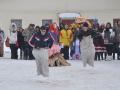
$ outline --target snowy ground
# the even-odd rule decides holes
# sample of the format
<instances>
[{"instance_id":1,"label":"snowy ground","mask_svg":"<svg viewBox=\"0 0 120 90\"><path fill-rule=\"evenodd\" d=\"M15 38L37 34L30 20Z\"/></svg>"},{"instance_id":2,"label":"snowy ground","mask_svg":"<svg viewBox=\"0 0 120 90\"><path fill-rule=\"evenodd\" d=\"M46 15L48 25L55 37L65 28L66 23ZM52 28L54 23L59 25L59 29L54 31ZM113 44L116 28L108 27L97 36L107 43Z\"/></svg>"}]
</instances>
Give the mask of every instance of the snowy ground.
<instances>
[{"instance_id":1,"label":"snowy ground","mask_svg":"<svg viewBox=\"0 0 120 90\"><path fill-rule=\"evenodd\" d=\"M62 67L51 67L50 70L50 77L48 78L38 77L36 74L36 66L35 61L16 60L4 59L0 59L0 90L120 90L120 62L119 60L107 61L97 61L95 62L95 66L94 68L86 67L88 68L83 68L82 66L82 62L77 60L68 61L72 64L72 66Z\"/></svg>"},{"instance_id":2,"label":"snowy ground","mask_svg":"<svg viewBox=\"0 0 120 90\"><path fill-rule=\"evenodd\" d=\"M68 61L72 64L72 66L62 67L50 67L50 76L49 78L45 78L36 75L36 66L35 61L17 60L13 60L9 59L10 57L10 52L9 48L5 47L5 53L4 58L0 58L0 90L120 90L120 62L119 60L107 61L97 61L95 62L95 66L94 68L86 67L88 68L83 68L82 66L82 62L77 60Z\"/></svg>"}]
</instances>

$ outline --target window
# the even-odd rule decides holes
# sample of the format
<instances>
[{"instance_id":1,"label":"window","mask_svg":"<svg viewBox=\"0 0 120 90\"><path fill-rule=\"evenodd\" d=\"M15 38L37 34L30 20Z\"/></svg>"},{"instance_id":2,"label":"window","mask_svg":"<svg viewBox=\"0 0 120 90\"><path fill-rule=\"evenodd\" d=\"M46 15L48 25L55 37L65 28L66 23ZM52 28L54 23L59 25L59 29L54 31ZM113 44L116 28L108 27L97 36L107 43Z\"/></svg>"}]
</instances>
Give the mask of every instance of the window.
<instances>
[{"instance_id":1,"label":"window","mask_svg":"<svg viewBox=\"0 0 120 90\"><path fill-rule=\"evenodd\" d=\"M113 21L113 26L115 26L115 22L116 24L119 20L120 22L120 18L114 18Z\"/></svg>"},{"instance_id":2,"label":"window","mask_svg":"<svg viewBox=\"0 0 120 90\"><path fill-rule=\"evenodd\" d=\"M52 24L52 19L46 19L42 20L42 25L51 24Z\"/></svg>"},{"instance_id":3,"label":"window","mask_svg":"<svg viewBox=\"0 0 120 90\"><path fill-rule=\"evenodd\" d=\"M80 15L80 13L60 13L59 16L59 25L61 23L69 25L75 22L76 17L79 17Z\"/></svg>"},{"instance_id":4,"label":"window","mask_svg":"<svg viewBox=\"0 0 120 90\"><path fill-rule=\"evenodd\" d=\"M22 19L11 19L11 23L15 23L17 25L17 29L18 28L22 27Z\"/></svg>"}]
</instances>

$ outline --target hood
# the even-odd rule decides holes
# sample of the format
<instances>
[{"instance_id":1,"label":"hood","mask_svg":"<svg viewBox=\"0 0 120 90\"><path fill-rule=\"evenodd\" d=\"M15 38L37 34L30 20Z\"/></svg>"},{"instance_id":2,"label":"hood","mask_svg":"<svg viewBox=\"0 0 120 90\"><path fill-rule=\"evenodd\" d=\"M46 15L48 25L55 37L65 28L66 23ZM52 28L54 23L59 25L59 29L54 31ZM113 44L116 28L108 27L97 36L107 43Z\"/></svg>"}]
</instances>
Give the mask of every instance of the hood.
<instances>
[{"instance_id":1,"label":"hood","mask_svg":"<svg viewBox=\"0 0 120 90\"><path fill-rule=\"evenodd\" d=\"M17 31L17 25L15 23L11 23L10 27L10 31Z\"/></svg>"}]
</instances>

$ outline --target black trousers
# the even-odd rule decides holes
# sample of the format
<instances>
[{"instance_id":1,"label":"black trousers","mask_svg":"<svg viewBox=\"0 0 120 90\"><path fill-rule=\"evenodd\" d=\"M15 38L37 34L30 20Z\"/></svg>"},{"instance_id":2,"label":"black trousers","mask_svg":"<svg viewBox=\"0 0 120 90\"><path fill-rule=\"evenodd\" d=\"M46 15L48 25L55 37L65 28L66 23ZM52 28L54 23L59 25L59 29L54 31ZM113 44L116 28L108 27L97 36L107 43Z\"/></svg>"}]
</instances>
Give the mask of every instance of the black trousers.
<instances>
[{"instance_id":1,"label":"black trousers","mask_svg":"<svg viewBox=\"0 0 120 90\"><path fill-rule=\"evenodd\" d=\"M115 60L115 53L117 53L117 59L120 59L120 51L119 46L119 42L117 42L113 44L113 60Z\"/></svg>"},{"instance_id":2,"label":"black trousers","mask_svg":"<svg viewBox=\"0 0 120 90\"><path fill-rule=\"evenodd\" d=\"M23 59L24 57L23 53L24 55L24 44L20 45L19 44L20 54L20 59Z\"/></svg>"},{"instance_id":3,"label":"black trousers","mask_svg":"<svg viewBox=\"0 0 120 90\"><path fill-rule=\"evenodd\" d=\"M104 52L95 52L95 60L102 60L106 59L106 56Z\"/></svg>"},{"instance_id":4,"label":"black trousers","mask_svg":"<svg viewBox=\"0 0 120 90\"><path fill-rule=\"evenodd\" d=\"M69 46L63 46L65 47L61 48L61 53L65 54L64 55L64 59L69 60Z\"/></svg>"},{"instance_id":5,"label":"black trousers","mask_svg":"<svg viewBox=\"0 0 120 90\"><path fill-rule=\"evenodd\" d=\"M112 56L113 50L113 44L106 44L106 46L105 44L108 56Z\"/></svg>"},{"instance_id":6,"label":"black trousers","mask_svg":"<svg viewBox=\"0 0 120 90\"><path fill-rule=\"evenodd\" d=\"M18 59L18 52L17 54L18 46L17 48L16 44L10 44L11 54L11 59Z\"/></svg>"},{"instance_id":7,"label":"black trousers","mask_svg":"<svg viewBox=\"0 0 120 90\"><path fill-rule=\"evenodd\" d=\"M100 52L95 52L95 60L100 60Z\"/></svg>"},{"instance_id":8,"label":"black trousers","mask_svg":"<svg viewBox=\"0 0 120 90\"><path fill-rule=\"evenodd\" d=\"M33 49L27 42L25 42L24 51L24 59L27 60L31 60L35 59L35 58L32 53Z\"/></svg>"}]
</instances>

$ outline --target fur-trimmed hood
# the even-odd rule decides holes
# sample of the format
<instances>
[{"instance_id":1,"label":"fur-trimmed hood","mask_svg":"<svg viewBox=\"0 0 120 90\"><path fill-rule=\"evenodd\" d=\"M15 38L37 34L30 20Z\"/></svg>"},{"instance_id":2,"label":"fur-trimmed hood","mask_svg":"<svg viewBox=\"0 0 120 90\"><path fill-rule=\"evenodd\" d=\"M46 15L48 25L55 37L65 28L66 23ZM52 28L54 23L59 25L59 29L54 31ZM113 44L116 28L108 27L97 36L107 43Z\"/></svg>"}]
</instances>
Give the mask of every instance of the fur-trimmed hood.
<instances>
[{"instance_id":1,"label":"fur-trimmed hood","mask_svg":"<svg viewBox=\"0 0 120 90\"><path fill-rule=\"evenodd\" d=\"M12 31L17 31L17 25L15 23L11 23L9 30Z\"/></svg>"}]
</instances>

